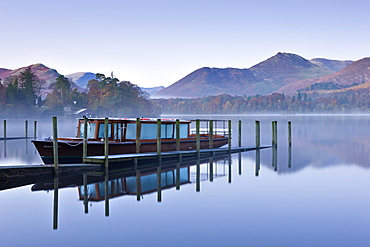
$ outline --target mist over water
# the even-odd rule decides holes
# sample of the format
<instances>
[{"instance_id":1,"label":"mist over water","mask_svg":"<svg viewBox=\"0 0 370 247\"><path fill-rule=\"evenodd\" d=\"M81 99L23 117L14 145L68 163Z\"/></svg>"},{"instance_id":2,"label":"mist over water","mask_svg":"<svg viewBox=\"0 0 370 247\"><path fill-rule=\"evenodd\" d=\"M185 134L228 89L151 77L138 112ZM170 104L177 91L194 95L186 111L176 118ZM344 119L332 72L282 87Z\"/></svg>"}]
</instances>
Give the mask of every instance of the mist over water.
<instances>
[{"instance_id":1,"label":"mist over water","mask_svg":"<svg viewBox=\"0 0 370 247\"><path fill-rule=\"evenodd\" d=\"M369 242L370 202L369 190L370 186L370 115L243 115L191 116L170 116L185 119L231 119L233 130L232 146L238 146L237 123L242 120L242 146L255 146L255 120L261 121L261 145L271 145L271 121L278 120L277 164L273 165L273 148L260 150L260 157L254 151L236 154L215 160L211 171L210 161L203 162L197 167L197 162L188 165L189 173L188 182L181 185L179 190L170 185L176 173L172 168L162 175L162 183L166 182L168 186L162 189L160 203L156 191L144 194L138 202L135 195L126 194L109 200L109 217L105 217L106 207L105 201L88 202L88 214L84 214L84 203L80 199L77 185L59 189L58 230L53 230L53 189L32 191L30 185L0 191L1 210L0 217L1 246L73 246L80 245L103 246L123 245L140 246L367 246ZM30 140L16 140L0 141L0 166L15 164L24 165L42 163ZM75 136L77 123L76 119L58 119L58 136ZM24 119L9 119L7 137L24 135ZM51 119L38 120L37 136L43 138L51 135ZM149 174L142 171L148 189L155 180L156 169ZM289 151L287 121L292 121L292 147ZM135 173L127 174L124 181L135 181ZM33 119L29 119L29 136L33 136ZM97 184L104 182L104 177L92 176L88 178L97 180ZM256 159L260 159L260 169L256 172ZM54 181L39 181L44 185ZM2 136L2 122L0 122L0 135ZM112 174L109 179L119 179Z\"/></svg>"}]
</instances>

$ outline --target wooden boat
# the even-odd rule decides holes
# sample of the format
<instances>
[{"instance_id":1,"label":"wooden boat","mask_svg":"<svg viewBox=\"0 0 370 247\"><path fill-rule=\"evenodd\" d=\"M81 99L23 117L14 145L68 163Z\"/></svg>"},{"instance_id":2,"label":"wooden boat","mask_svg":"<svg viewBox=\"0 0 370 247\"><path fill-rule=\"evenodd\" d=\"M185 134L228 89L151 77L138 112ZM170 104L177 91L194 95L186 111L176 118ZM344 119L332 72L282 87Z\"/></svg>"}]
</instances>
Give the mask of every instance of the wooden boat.
<instances>
[{"instance_id":1,"label":"wooden boat","mask_svg":"<svg viewBox=\"0 0 370 247\"><path fill-rule=\"evenodd\" d=\"M136 134L137 127L136 125L137 119L131 118L108 118L108 132L109 154L121 154L136 153L137 137L139 141L139 153L153 152L157 152L157 119L144 118L140 118L140 134ZM83 118L78 121L77 134L76 138L58 138L58 151L59 163L63 164L70 163L81 163L83 156L84 119ZM93 156L104 155L104 118L89 118L87 124L87 156ZM176 119L161 119L161 152L176 151ZM190 130L191 120L179 120L180 151L196 149L196 135ZM37 140L32 141L45 164L51 164L54 162L53 153L53 140L49 139ZM218 148L228 143L227 130L222 132L221 135L216 127L212 134L213 144L213 148ZM209 149L210 137L209 131L202 131L200 135L200 149Z\"/></svg>"}]
</instances>

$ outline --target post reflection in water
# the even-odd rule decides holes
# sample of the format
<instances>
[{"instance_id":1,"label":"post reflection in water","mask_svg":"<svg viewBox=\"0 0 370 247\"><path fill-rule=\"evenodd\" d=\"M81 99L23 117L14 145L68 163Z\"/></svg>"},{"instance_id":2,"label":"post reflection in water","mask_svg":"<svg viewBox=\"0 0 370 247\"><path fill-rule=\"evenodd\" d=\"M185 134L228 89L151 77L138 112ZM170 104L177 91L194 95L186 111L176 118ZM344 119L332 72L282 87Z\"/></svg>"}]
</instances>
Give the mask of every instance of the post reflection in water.
<instances>
[{"instance_id":1,"label":"post reflection in water","mask_svg":"<svg viewBox=\"0 0 370 247\"><path fill-rule=\"evenodd\" d=\"M196 191L199 192L200 192L200 161L201 160L197 159L196 168Z\"/></svg>"},{"instance_id":2,"label":"post reflection in water","mask_svg":"<svg viewBox=\"0 0 370 247\"><path fill-rule=\"evenodd\" d=\"M162 200L162 172L161 166L160 164L157 168L157 202L161 202Z\"/></svg>"},{"instance_id":3,"label":"post reflection in water","mask_svg":"<svg viewBox=\"0 0 370 247\"><path fill-rule=\"evenodd\" d=\"M108 217L109 215L109 193L110 195L109 190L109 173L108 166L106 166L105 169L105 179L104 183L105 195L105 216Z\"/></svg>"},{"instance_id":4,"label":"post reflection in water","mask_svg":"<svg viewBox=\"0 0 370 247\"><path fill-rule=\"evenodd\" d=\"M292 158L292 147L293 146L289 145L288 150L288 168L291 168Z\"/></svg>"},{"instance_id":5,"label":"post reflection in water","mask_svg":"<svg viewBox=\"0 0 370 247\"><path fill-rule=\"evenodd\" d=\"M258 147L255 152L255 176L259 176L260 166L260 150Z\"/></svg>"},{"instance_id":6,"label":"post reflection in water","mask_svg":"<svg viewBox=\"0 0 370 247\"><path fill-rule=\"evenodd\" d=\"M140 170L137 170L136 173L136 195L137 201L140 201L141 195L141 183L140 174Z\"/></svg>"},{"instance_id":7,"label":"post reflection in water","mask_svg":"<svg viewBox=\"0 0 370 247\"><path fill-rule=\"evenodd\" d=\"M177 163L176 164L176 190L180 190L180 167L181 163L179 162Z\"/></svg>"},{"instance_id":8,"label":"post reflection in water","mask_svg":"<svg viewBox=\"0 0 370 247\"><path fill-rule=\"evenodd\" d=\"M84 195L88 195L87 179L87 175L85 172L83 175L83 187ZM86 215L88 212L88 196L85 196L84 199L84 211Z\"/></svg>"},{"instance_id":9,"label":"post reflection in water","mask_svg":"<svg viewBox=\"0 0 370 247\"><path fill-rule=\"evenodd\" d=\"M213 157L211 157L210 159L209 157L209 162L210 176L210 182L213 182L214 174L214 172L213 167L214 169L213 162Z\"/></svg>"},{"instance_id":10,"label":"post reflection in water","mask_svg":"<svg viewBox=\"0 0 370 247\"><path fill-rule=\"evenodd\" d=\"M162 159L160 154L158 159L157 176L157 202L161 202L162 200L162 189L161 191L162 185L162 172L161 174L162 168Z\"/></svg>"},{"instance_id":11,"label":"post reflection in water","mask_svg":"<svg viewBox=\"0 0 370 247\"><path fill-rule=\"evenodd\" d=\"M238 174L241 175L242 175L242 166L241 157L241 153L239 153L238 156Z\"/></svg>"},{"instance_id":12,"label":"post reflection in water","mask_svg":"<svg viewBox=\"0 0 370 247\"><path fill-rule=\"evenodd\" d=\"M54 194L53 211L53 228L54 230L58 229L58 199L59 181L59 176L60 175L56 174L54 176Z\"/></svg>"},{"instance_id":13,"label":"post reflection in water","mask_svg":"<svg viewBox=\"0 0 370 247\"><path fill-rule=\"evenodd\" d=\"M273 146L272 149L272 166L274 169L274 171L277 171L277 146Z\"/></svg>"},{"instance_id":14,"label":"post reflection in water","mask_svg":"<svg viewBox=\"0 0 370 247\"><path fill-rule=\"evenodd\" d=\"M25 142L25 149L26 147L25 153L28 154L28 146L29 142L26 137Z\"/></svg>"},{"instance_id":15,"label":"post reflection in water","mask_svg":"<svg viewBox=\"0 0 370 247\"><path fill-rule=\"evenodd\" d=\"M231 158L231 154L229 154L228 157L228 169L229 167L228 172L228 183L231 183L232 181L232 174L231 163L232 165Z\"/></svg>"},{"instance_id":16,"label":"post reflection in water","mask_svg":"<svg viewBox=\"0 0 370 247\"><path fill-rule=\"evenodd\" d=\"M5 138L4 141L4 158L8 157L7 156L7 147L6 149L7 145L7 142Z\"/></svg>"}]
</instances>

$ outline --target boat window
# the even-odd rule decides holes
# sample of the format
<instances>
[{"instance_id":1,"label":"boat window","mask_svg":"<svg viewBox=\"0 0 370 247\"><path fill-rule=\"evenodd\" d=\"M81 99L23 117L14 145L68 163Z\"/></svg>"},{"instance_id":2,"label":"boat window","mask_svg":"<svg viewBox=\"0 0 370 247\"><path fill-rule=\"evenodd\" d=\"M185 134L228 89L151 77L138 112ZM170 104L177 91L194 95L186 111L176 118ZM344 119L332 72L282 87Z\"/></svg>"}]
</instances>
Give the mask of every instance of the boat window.
<instances>
[{"instance_id":1,"label":"boat window","mask_svg":"<svg viewBox=\"0 0 370 247\"><path fill-rule=\"evenodd\" d=\"M129 123L127 124L126 133L126 139L136 139L136 123Z\"/></svg>"},{"instance_id":2,"label":"boat window","mask_svg":"<svg viewBox=\"0 0 370 247\"><path fill-rule=\"evenodd\" d=\"M88 121L87 128L87 138L94 138L95 134L96 127L96 123L89 123ZM83 122L81 123L80 124L80 130L79 137L82 138L84 137L84 122Z\"/></svg>"},{"instance_id":3,"label":"boat window","mask_svg":"<svg viewBox=\"0 0 370 247\"><path fill-rule=\"evenodd\" d=\"M99 126L98 138L104 138L104 123L100 123ZM111 123L109 123L108 126L108 138L111 138L112 134L111 136Z\"/></svg>"},{"instance_id":4,"label":"boat window","mask_svg":"<svg viewBox=\"0 0 370 247\"><path fill-rule=\"evenodd\" d=\"M176 125L172 124L162 124L161 127L161 136L162 140L164 138L173 138L174 126Z\"/></svg>"},{"instance_id":5,"label":"boat window","mask_svg":"<svg viewBox=\"0 0 370 247\"><path fill-rule=\"evenodd\" d=\"M141 127L141 139L156 139L157 124L142 124Z\"/></svg>"},{"instance_id":6,"label":"boat window","mask_svg":"<svg viewBox=\"0 0 370 247\"><path fill-rule=\"evenodd\" d=\"M157 124L155 124L143 123L142 125L141 123L141 128L140 139L156 139L157 137ZM161 138L164 139L170 139L175 138L175 124L161 124ZM136 139L136 123L128 123L127 126L126 135L126 139ZM188 124L180 124L180 138L187 138L188 136Z\"/></svg>"},{"instance_id":7,"label":"boat window","mask_svg":"<svg viewBox=\"0 0 370 247\"><path fill-rule=\"evenodd\" d=\"M123 127L121 123L114 123L114 139L121 139L122 135L122 127Z\"/></svg>"},{"instance_id":8,"label":"boat window","mask_svg":"<svg viewBox=\"0 0 370 247\"><path fill-rule=\"evenodd\" d=\"M87 187L87 195L89 198L92 197L96 197L96 191L95 184L88 184ZM84 191L84 186L80 186L80 190L81 196L85 196Z\"/></svg>"},{"instance_id":9,"label":"boat window","mask_svg":"<svg viewBox=\"0 0 370 247\"><path fill-rule=\"evenodd\" d=\"M99 183L98 184L99 192L99 196L102 197L106 196L105 195L105 183L103 182ZM108 181L108 195L111 195L112 193L112 181Z\"/></svg>"},{"instance_id":10,"label":"boat window","mask_svg":"<svg viewBox=\"0 0 370 247\"><path fill-rule=\"evenodd\" d=\"M141 139L156 139L157 137L157 124L142 124L141 127ZM174 124L161 124L161 138L164 139L172 139L173 137L174 128Z\"/></svg>"},{"instance_id":11,"label":"boat window","mask_svg":"<svg viewBox=\"0 0 370 247\"><path fill-rule=\"evenodd\" d=\"M188 124L180 124L180 138L188 138ZM176 127L174 133L174 138L176 138Z\"/></svg>"}]
</instances>

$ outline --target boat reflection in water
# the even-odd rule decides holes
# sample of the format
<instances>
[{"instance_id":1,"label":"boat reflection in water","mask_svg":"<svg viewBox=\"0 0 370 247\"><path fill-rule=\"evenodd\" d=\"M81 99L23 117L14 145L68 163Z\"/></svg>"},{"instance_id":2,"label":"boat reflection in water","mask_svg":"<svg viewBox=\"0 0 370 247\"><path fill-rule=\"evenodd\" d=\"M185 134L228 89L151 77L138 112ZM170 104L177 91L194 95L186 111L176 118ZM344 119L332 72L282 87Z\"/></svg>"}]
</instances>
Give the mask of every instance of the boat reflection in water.
<instances>
[{"instance_id":1,"label":"boat reflection in water","mask_svg":"<svg viewBox=\"0 0 370 247\"><path fill-rule=\"evenodd\" d=\"M222 155L209 158L198 158L184 161L180 160L176 160L172 163L168 162L163 163L161 162L150 164L145 163L143 164L138 163L136 166L119 164L119 167L113 166L108 169L104 169L85 173L67 177L56 177L52 180L36 183L31 188L32 191L38 191L43 190L47 191L54 190L54 212L53 223L54 229L58 229L58 189L65 188L77 187L78 191L79 199L83 201L85 213L88 213L88 208L89 202L96 201L94 202L105 201L105 216L109 216L109 199L129 195L136 195L138 202L144 195L156 192L158 202L162 202L162 190L173 188L180 189L181 185L196 183L196 191L200 191L200 182L206 180L212 181L215 177L226 176L226 166L231 166L231 154L226 155ZM201 169L201 165L206 165L205 169ZM196 168L194 173L192 166ZM133 160L129 162L135 163Z\"/></svg>"},{"instance_id":2,"label":"boat reflection in water","mask_svg":"<svg viewBox=\"0 0 370 247\"><path fill-rule=\"evenodd\" d=\"M127 195L135 195L139 194L142 195L152 193L158 191L158 180L161 180L160 187L162 189L167 189L175 187L177 183L181 185L191 183L190 178L190 166L179 168L179 178L176 178L176 169L170 169L162 170L160 174L160 179L158 176L157 171L146 172L139 175L139 179L135 176L130 176L111 179L108 182L108 197L111 198ZM100 183L87 184L87 193L85 193L84 185L78 186L79 199L84 200L86 194L88 201L100 201L105 200L105 182L98 182ZM115 177L117 175L109 175Z\"/></svg>"}]
</instances>

